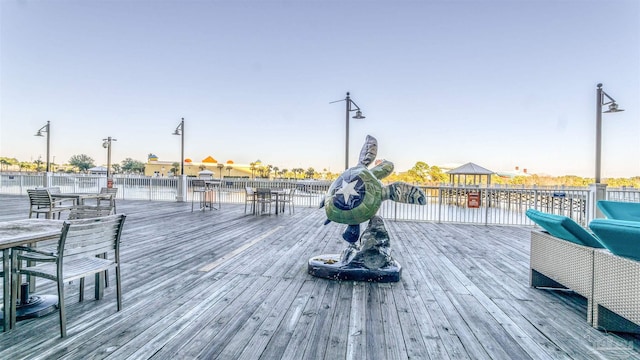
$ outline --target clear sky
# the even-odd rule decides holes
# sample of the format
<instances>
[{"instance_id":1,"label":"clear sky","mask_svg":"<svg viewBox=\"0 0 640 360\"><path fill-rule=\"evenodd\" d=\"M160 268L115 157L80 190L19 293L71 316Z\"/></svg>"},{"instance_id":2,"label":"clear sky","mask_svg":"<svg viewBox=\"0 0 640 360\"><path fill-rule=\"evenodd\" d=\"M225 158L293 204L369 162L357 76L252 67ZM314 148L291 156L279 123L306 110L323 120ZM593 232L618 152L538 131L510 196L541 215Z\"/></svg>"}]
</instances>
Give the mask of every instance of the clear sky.
<instances>
[{"instance_id":1,"label":"clear sky","mask_svg":"<svg viewBox=\"0 0 640 360\"><path fill-rule=\"evenodd\" d=\"M257 160L282 168L311 167L339 172L344 168L345 134L345 102L329 103L344 98L348 91L367 119L350 121L350 164L354 166L367 133L378 138L379 156L395 163L397 171L406 171L418 161L439 166L472 162L495 171L510 171L517 166L538 174L594 176L596 125L596 83L604 83L604 89L626 111L602 116L602 178L640 176L640 2L636 0L528 1L523 0L479 1L294 1L148 1L28 1L0 0L0 155L30 161L46 155L46 139L33 136L39 128L51 120L51 155L61 164L75 154L89 154L99 165L107 162L101 139L113 136L112 158L115 163L128 157L145 162L150 152L161 160L179 161L181 137L170 135L185 117L185 156L197 162L210 155L220 161L247 163Z\"/></svg>"}]
</instances>

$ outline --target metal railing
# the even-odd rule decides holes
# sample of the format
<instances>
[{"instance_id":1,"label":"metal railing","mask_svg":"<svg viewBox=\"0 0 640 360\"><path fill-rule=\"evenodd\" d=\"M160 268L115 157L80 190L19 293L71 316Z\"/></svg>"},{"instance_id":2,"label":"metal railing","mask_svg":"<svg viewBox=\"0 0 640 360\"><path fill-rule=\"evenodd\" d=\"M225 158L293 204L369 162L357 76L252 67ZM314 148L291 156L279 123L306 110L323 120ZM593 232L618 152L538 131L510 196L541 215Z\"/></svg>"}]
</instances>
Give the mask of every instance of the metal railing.
<instances>
[{"instance_id":1,"label":"metal railing","mask_svg":"<svg viewBox=\"0 0 640 360\"><path fill-rule=\"evenodd\" d=\"M421 186L427 197L426 205L422 206L384 201L378 213L383 218L395 220L447 222L476 224L525 225L533 224L525 215L526 210L531 208L550 213L565 215L585 226L593 216L591 206L594 196L588 188L538 187L531 188L496 186L487 187L471 186ZM245 204L245 187L264 187L286 189L295 187L294 207L318 207L332 182L326 181L317 181L230 179L220 179L216 189L217 202L232 204ZM179 177L136 177L115 175L113 185L119 189L117 199L161 201L175 201L178 195ZM106 176L55 174L49 177L49 186L59 186L62 192L83 193L95 193L106 186ZM44 186L45 176L36 174L0 174L0 193L5 194L26 195L26 189ZM607 200L640 202L640 190L632 188L612 189L607 189ZM191 182L194 178L187 178L185 201L192 201Z\"/></svg>"}]
</instances>

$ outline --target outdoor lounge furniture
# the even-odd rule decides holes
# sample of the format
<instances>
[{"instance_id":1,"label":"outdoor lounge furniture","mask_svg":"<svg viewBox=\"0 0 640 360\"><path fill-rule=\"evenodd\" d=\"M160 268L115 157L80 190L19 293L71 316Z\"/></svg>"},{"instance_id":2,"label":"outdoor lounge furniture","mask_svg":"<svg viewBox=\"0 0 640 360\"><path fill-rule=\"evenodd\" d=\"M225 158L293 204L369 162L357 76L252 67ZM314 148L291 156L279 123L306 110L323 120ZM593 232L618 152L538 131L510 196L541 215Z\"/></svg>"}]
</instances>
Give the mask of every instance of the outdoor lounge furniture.
<instances>
[{"instance_id":1,"label":"outdoor lounge furniture","mask_svg":"<svg viewBox=\"0 0 640 360\"><path fill-rule=\"evenodd\" d=\"M567 288L587 298L587 322L592 325L593 305L593 276L594 250L602 247L597 238L571 219L565 216L544 213L530 208L526 213L529 218L549 233L534 230L531 234L530 277L530 286L535 287L560 288Z\"/></svg>"},{"instance_id":2,"label":"outdoor lounge furniture","mask_svg":"<svg viewBox=\"0 0 640 360\"><path fill-rule=\"evenodd\" d=\"M200 179L196 179L191 182L192 193L191 202L192 207L191 211L193 212L194 208L194 202L196 197L198 197L199 205L199 210L205 210L208 205L211 211L212 205L211 199L208 195L211 190L206 184L205 180Z\"/></svg>"},{"instance_id":3,"label":"outdoor lounge furniture","mask_svg":"<svg viewBox=\"0 0 640 360\"><path fill-rule=\"evenodd\" d=\"M70 220L91 218L100 217L111 215L115 213L115 208L109 205L107 206L98 206L82 205L71 207L68 219Z\"/></svg>"},{"instance_id":4,"label":"outdoor lounge furniture","mask_svg":"<svg viewBox=\"0 0 640 360\"><path fill-rule=\"evenodd\" d=\"M99 195L97 199L97 206L102 206L101 201L108 201L110 206L112 206L115 214L117 212L116 203L116 197L118 190L118 188L114 188L102 187L100 191Z\"/></svg>"},{"instance_id":5,"label":"outdoor lounge furniture","mask_svg":"<svg viewBox=\"0 0 640 360\"><path fill-rule=\"evenodd\" d=\"M255 204L256 202L255 214L262 214L266 212L271 213L271 204L275 201L272 197L272 190L268 188L256 188L256 199ZM268 207L268 212L267 210Z\"/></svg>"},{"instance_id":6,"label":"outdoor lounge furniture","mask_svg":"<svg viewBox=\"0 0 640 360\"><path fill-rule=\"evenodd\" d=\"M600 251L595 253L594 264L594 327L610 331L619 331L640 333L640 222L608 219L595 219L588 225L609 251Z\"/></svg>"},{"instance_id":7,"label":"outdoor lounge furniture","mask_svg":"<svg viewBox=\"0 0 640 360\"><path fill-rule=\"evenodd\" d=\"M607 251L600 250L594 253L593 313L593 326L601 330L634 333L640 334L640 261L618 256Z\"/></svg>"},{"instance_id":8,"label":"outdoor lounge furniture","mask_svg":"<svg viewBox=\"0 0 640 360\"><path fill-rule=\"evenodd\" d=\"M252 188L247 186L246 188L245 186L245 206L244 211L246 214L247 210L247 204L251 204L251 209L252 213L255 213L255 206L256 196L255 192Z\"/></svg>"},{"instance_id":9,"label":"outdoor lounge furniture","mask_svg":"<svg viewBox=\"0 0 640 360\"><path fill-rule=\"evenodd\" d=\"M66 322L64 289L65 283L93 274L96 276L95 287L95 299L101 299L103 290L102 276L107 269L115 268L117 301L117 310L120 311L122 307L121 277L119 251L122 228L126 216L121 214L89 219L65 221L55 251L43 251L36 248L22 248L20 252L36 252L43 256L35 265L22 268L12 265L12 270L14 274L11 294L12 318L12 323L15 323L15 308L17 301L18 278L23 274L43 278L57 282L59 306L60 330L61 337L66 337ZM13 251L12 256L12 264L16 264L18 251ZM101 258L105 252L112 254L109 259ZM82 286L79 292L83 292Z\"/></svg>"},{"instance_id":10,"label":"outdoor lounge furniture","mask_svg":"<svg viewBox=\"0 0 640 360\"><path fill-rule=\"evenodd\" d=\"M54 218L57 213L59 219L62 211L68 210L72 207L64 204L72 204L68 201L73 201L73 199L67 199L55 200L52 196L50 190L46 188L40 188L38 189L27 189L28 196L30 201L29 218L31 218L35 213L37 219L40 214L44 214L47 219Z\"/></svg>"},{"instance_id":11,"label":"outdoor lounge furniture","mask_svg":"<svg viewBox=\"0 0 640 360\"><path fill-rule=\"evenodd\" d=\"M104 207L85 205L80 205L70 208L69 213L68 220L84 219L108 216L114 213L113 207L109 206ZM49 253L55 251L57 244L55 241L49 241L38 244L38 252L25 252L19 253L18 258L19 261L27 261L27 265L30 266L35 262L47 258L47 256L42 254L42 252ZM36 285L34 279L30 276L26 276L30 291L36 291ZM84 285L84 277L80 281L81 289ZM82 301L83 293L81 290L80 295L80 301ZM108 286L108 277L105 280L105 286Z\"/></svg>"},{"instance_id":12,"label":"outdoor lounge furniture","mask_svg":"<svg viewBox=\"0 0 640 360\"><path fill-rule=\"evenodd\" d=\"M597 202L598 209L608 218L617 220L640 221L640 203L634 202L625 202L613 201L601 200Z\"/></svg>"},{"instance_id":13,"label":"outdoor lounge furniture","mask_svg":"<svg viewBox=\"0 0 640 360\"><path fill-rule=\"evenodd\" d=\"M292 209L294 213L295 212L293 199L295 192L296 188L292 188L290 189L284 190L282 194L279 195L279 197L278 201L281 205L284 212L284 207L288 204L289 215L290 214L292 214Z\"/></svg>"}]
</instances>

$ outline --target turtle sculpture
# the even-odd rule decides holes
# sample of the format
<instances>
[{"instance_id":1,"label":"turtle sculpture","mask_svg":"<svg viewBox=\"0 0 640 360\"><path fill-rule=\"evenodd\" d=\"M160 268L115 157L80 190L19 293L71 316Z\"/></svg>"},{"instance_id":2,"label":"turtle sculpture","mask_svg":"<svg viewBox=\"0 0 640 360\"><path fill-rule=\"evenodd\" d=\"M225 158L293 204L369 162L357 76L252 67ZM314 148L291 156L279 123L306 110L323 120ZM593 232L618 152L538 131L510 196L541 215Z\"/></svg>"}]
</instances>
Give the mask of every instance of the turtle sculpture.
<instances>
[{"instance_id":1,"label":"turtle sculpture","mask_svg":"<svg viewBox=\"0 0 640 360\"><path fill-rule=\"evenodd\" d=\"M320 206L325 208L327 219L325 225L331 222L346 224L347 228L341 236L350 244L341 254L322 255L309 260L309 273L316 276L340 280L361 280L386 282L399 280L401 270L400 265L390 257L389 237L383 222L376 214L384 199L404 203L422 205L426 204L426 196L419 188L402 182L396 182L385 186L380 180L391 174L394 167L390 161L383 160L371 169L367 167L373 163L377 155L377 140L369 134L360 153L358 165L346 170L333 182ZM368 227L360 235L360 224L369 221ZM359 239L361 244L357 244Z\"/></svg>"}]
</instances>

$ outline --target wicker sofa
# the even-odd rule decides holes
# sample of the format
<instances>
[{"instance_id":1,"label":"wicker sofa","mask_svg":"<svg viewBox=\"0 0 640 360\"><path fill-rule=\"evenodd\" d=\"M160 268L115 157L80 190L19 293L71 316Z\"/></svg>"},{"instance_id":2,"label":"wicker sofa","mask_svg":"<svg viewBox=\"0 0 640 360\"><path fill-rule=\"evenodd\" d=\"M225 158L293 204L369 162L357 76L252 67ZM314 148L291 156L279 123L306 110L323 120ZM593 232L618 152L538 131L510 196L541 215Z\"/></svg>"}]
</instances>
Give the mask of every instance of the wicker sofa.
<instances>
[{"instance_id":1,"label":"wicker sofa","mask_svg":"<svg viewBox=\"0 0 640 360\"><path fill-rule=\"evenodd\" d=\"M593 312L593 326L602 330L636 333L640 333L640 262L612 254L608 251L600 250L594 252Z\"/></svg>"},{"instance_id":2,"label":"wicker sofa","mask_svg":"<svg viewBox=\"0 0 640 360\"><path fill-rule=\"evenodd\" d=\"M593 305L593 276L594 248L573 243L541 231L533 230L531 234L530 277L530 287L569 289L587 298L587 322L592 325Z\"/></svg>"},{"instance_id":3,"label":"wicker sofa","mask_svg":"<svg viewBox=\"0 0 640 360\"><path fill-rule=\"evenodd\" d=\"M587 299L587 322L592 325L593 305L593 277L594 251L603 247L595 236L584 228L566 216L544 213L530 208L526 213L529 218L546 231L533 230L531 234L530 275L530 287L563 288L572 290Z\"/></svg>"},{"instance_id":4,"label":"wicker sofa","mask_svg":"<svg viewBox=\"0 0 640 360\"><path fill-rule=\"evenodd\" d=\"M598 209L609 219L632 221L640 221L640 203L634 202L625 202L602 200L598 200L597 205Z\"/></svg>"},{"instance_id":5,"label":"wicker sofa","mask_svg":"<svg viewBox=\"0 0 640 360\"><path fill-rule=\"evenodd\" d=\"M593 314L593 326L602 330L640 333L640 222L608 219L594 219L589 226L598 237L599 241L608 249L594 252Z\"/></svg>"}]
</instances>

